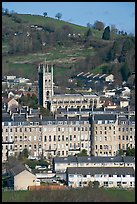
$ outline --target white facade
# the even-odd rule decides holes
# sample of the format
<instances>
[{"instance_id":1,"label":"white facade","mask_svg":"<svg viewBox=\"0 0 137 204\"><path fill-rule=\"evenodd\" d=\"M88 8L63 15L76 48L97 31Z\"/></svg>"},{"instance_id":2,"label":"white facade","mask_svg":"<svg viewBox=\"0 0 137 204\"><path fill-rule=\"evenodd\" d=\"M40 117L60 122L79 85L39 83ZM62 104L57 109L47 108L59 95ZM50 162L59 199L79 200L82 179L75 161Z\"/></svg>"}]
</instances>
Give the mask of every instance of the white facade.
<instances>
[{"instance_id":1,"label":"white facade","mask_svg":"<svg viewBox=\"0 0 137 204\"><path fill-rule=\"evenodd\" d=\"M71 187L82 187L87 186L91 183L90 182L98 181L99 183L99 187L106 187L110 188L115 187L131 188L135 187L135 178L133 169L129 167L128 168L120 167L116 167L114 171L113 167L102 167L97 169L96 167L88 168L89 172L90 173L85 172L84 173L85 169L81 167L79 171L78 168L71 168L73 170L69 170L70 168L68 168L67 178L68 186ZM121 172L121 168L123 168L123 173ZM129 173L128 171L129 168ZM70 171L70 173L68 172ZM117 172L114 172L115 171Z\"/></svg>"}]
</instances>

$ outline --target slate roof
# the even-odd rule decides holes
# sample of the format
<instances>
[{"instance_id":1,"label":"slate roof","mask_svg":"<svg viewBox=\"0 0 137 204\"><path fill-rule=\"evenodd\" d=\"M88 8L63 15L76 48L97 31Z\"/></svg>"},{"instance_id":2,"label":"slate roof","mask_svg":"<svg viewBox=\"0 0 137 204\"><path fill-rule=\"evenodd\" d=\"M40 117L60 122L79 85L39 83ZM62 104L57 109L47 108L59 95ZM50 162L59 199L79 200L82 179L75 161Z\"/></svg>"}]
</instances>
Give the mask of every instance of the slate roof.
<instances>
[{"instance_id":1,"label":"slate roof","mask_svg":"<svg viewBox=\"0 0 137 204\"><path fill-rule=\"evenodd\" d=\"M11 176L14 176L24 171L25 170L26 170L25 166L21 165L23 164L17 164L19 165L15 166L9 170L7 171L11 174L13 175Z\"/></svg>"},{"instance_id":2,"label":"slate roof","mask_svg":"<svg viewBox=\"0 0 137 204\"><path fill-rule=\"evenodd\" d=\"M109 157L97 156L98 157L94 156L90 156L92 157L86 156L82 157L77 157L78 164L79 163L83 162L84 164L84 162L87 163L85 162L92 163L102 163L117 162L123 162L122 156L112 156L114 157L108 156Z\"/></svg>"},{"instance_id":3,"label":"slate roof","mask_svg":"<svg viewBox=\"0 0 137 204\"><path fill-rule=\"evenodd\" d=\"M116 115L112 114L99 114L94 116L94 120L116 120Z\"/></svg>"},{"instance_id":4,"label":"slate roof","mask_svg":"<svg viewBox=\"0 0 137 204\"><path fill-rule=\"evenodd\" d=\"M25 115L21 115L17 114L19 115L14 115L14 120L13 118L14 122L25 122L26 120L26 119Z\"/></svg>"},{"instance_id":5,"label":"slate roof","mask_svg":"<svg viewBox=\"0 0 137 204\"><path fill-rule=\"evenodd\" d=\"M12 121L11 116L7 113L2 113L2 122L11 122Z\"/></svg>"},{"instance_id":6,"label":"slate roof","mask_svg":"<svg viewBox=\"0 0 137 204\"><path fill-rule=\"evenodd\" d=\"M133 156L125 156L124 158L123 156L124 163L135 163L135 157Z\"/></svg>"},{"instance_id":7,"label":"slate roof","mask_svg":"<svg viewBox=\"0 0 137 204\"><path fill-rule=\"evenodd\" d=\"M131 175L135 175L135 173L133 167L68 167L67 170L67 174L81 174L86 175L84 174L89 175L104 174L119 175L127 175L127 174Z\"/></svg>"},{"instance_id":8,"label":"slate roof","mask_svg":"<svg viewBox=\"0 0 137 204\"><path fill-rule=\"evenodd\" d=\"M67 157L54 157L53 160L54 163L72 163L72 162L76 163L77 161L75 156L69 156Z\"/></svg>"}]
</instances>

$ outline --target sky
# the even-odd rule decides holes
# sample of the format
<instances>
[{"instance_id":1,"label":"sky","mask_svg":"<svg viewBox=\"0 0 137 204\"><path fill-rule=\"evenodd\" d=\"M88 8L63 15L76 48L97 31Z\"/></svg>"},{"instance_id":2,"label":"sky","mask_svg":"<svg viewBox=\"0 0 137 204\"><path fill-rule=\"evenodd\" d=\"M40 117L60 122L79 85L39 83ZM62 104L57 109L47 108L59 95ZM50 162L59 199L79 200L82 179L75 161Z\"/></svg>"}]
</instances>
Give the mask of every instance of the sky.
<instances>
[{"instance_id":1,"label":"sky","mask_svg":"<svg viewBox=\"0 0 137 204\"><path fill-rule=\"evenodd\" d=\"M2 8L6 8L10 11L14 10L16 12L20 14L26 14L43 15L43 13L47 11L48 17L55 18L56 13L61 13L62 15L61 21L62 20L79 25L86 26L88 22L89 23L93 25L96 21L100 21L104 23L106 28L106 26L108 26L115 25L118 30L122 31L129 33L135 34L135 2L2 2Z\"/></svg>"}]
</instances>

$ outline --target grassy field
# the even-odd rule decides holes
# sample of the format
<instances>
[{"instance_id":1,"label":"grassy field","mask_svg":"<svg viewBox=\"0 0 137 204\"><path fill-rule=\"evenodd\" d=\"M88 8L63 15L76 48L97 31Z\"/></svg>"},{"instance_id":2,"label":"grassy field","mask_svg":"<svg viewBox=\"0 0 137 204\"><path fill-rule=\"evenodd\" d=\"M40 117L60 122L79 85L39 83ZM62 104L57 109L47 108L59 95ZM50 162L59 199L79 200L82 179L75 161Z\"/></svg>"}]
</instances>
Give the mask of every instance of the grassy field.
<instances>
[{"instance_id":1,"label":"grassy field","mask_svg":"<svg viewBox=\"0 0 137 204\"><path fill-rule=\"evenodd\" d=\"M87 56L91 56L95 54L95 52L93 48L84 49L84 48L77 45L78 46L69 47L59 46L45 53L33 53L26 55L21 55L6 57L3 59L3 75L9 74L18 75L32 79L31 78L33 72L33 76L37 77L37 68L38 62L41 62L45 60L46 59L48 63L56 64L60 65L57 67L61 66L60 68L56 68L56 66L53 67L55 67L54 72L54 78L58 74L69 72L69 70L63 68L68 68L76 63L78 60L83 59ZM5 60L6 63L4 63Z\"/></svg>"},{"instance_id":2,"label":"grassy field","mask_svg":"<svg viewBox=\"0 0 137 204\"><path fill-rule=\"evenodd\" d=\"M84 188L80 189L75 189L61 190L51 191L47 190L43 191L12 191L2 192L2 202L135 202L135 190L114 189L97 189L87 188Z\"/></svg>"}]
</instances>

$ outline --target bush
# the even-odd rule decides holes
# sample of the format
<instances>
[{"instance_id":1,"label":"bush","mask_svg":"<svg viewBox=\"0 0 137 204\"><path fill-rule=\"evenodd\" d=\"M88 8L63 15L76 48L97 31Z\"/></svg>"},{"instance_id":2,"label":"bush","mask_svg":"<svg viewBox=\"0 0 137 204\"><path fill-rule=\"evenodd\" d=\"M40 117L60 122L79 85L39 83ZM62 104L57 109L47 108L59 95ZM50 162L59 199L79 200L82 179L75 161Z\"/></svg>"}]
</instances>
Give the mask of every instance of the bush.
<instances>
[{"instance_id":1,"label":"bush","mask_svg":"<svg viewBox=\"0 0 137 204\"><path fill-rule=\"evenodd\" d=\"M94 189L95 188L99 188L100 183L98 181L94 181L93 184Z\"/></svg>"}]
</instances>

